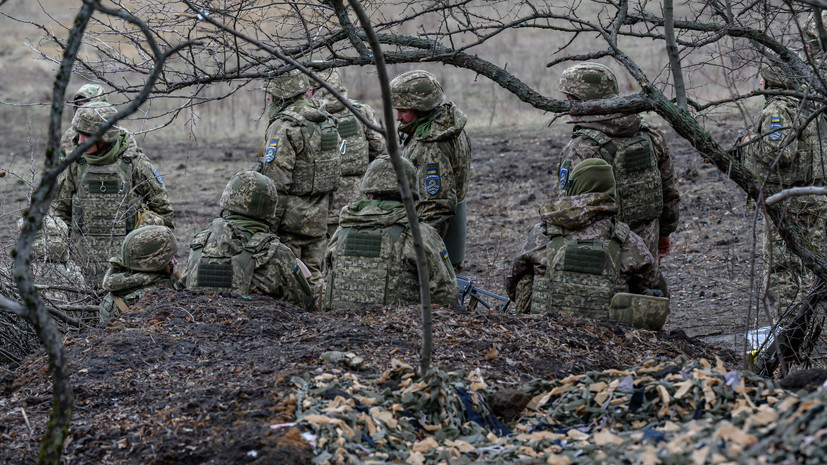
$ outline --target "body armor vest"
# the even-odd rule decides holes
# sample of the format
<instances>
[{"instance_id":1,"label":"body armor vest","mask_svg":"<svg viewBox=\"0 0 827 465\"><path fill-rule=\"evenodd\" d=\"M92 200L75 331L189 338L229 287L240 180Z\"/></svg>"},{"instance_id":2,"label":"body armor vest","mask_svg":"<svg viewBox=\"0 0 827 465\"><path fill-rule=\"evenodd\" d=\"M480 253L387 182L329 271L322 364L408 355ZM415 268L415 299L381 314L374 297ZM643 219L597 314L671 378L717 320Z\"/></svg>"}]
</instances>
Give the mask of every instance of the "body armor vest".
<instances>
[{"instance_id":1,"label":"body armor vest","mask_svg":"<svg viewBox=\"0 0 827 465\"><path fill-rule=\"evenodd\" d=\"M339 136L335 121L331 117L322 123L316 124L308 120L295 111L289 109L279 113L278 117L292 122L302 127L310 133L310 139L302 152L297 155L292 175L292 182L287 194L298 196L322 194L336 190L341 176L341 160ZM316 151L315 147L320 147Z\"/></svg>"},{"instance_id":2,"label":"body armor vest","mask_svg":"<svg viewBox=\"0 0 827 465\"><path fill-rule=\"evenodd\" d=\"M328 283L326 299L331 308L350 308L361 305L407 305L419 302L418 278L415 270L411 271L407 265L399 262L399 251L400 246L397 242L400 235L407 229L405 225L396 224L385 228L368 227L362 228L342 228L335 254L336 258L331 271L331 277Z\"/></svg>"},{"instance_id":3,"label":"body armor vest","mask_svg":"<svg viewBox=\"0 0 827 465\"><path fill-rule=\"evenodd\" d=\"M255 270L255 262L253 256L267 249L272 241L276 236L270 233L257 233L239 247L234 247L231 241L233 236L232 227L224 218L215 218L212 223L210 229L203 231L194 237L190 245L191 253L187 265L186 288L191 289L195 288L244 294L249 293L253 275Z\"/></svg>"},{"instance_id":4,"label":"body armor vest","mask_svg":"<svg viewBox=\"0 0 827 465\"><path fill-rule=\"evenodd\" d=\"M618 219L631 227L636 228L660 217L663 207L663 196L661 176L651 141L645 129L635 136L617 142L599 130L581 128L574 131L573 137L584 136L597 143L601 150L601 155L612 167L615 175L619 212Z\"/></svg>"},{"instance_id":5,"label":"body armor vest","mask_svg":"<svg viewBox=\"0 0 827 465\"><path fill-rule=\"evenodd\" d=\"M336 117L338 128L338 133L342 140L341 161L341 170L343 176L363 176L369 163L369 145L365 133L365 129L363 125L356 116L348 111L344 111L342 116Z\"/></svg>"},{"instance_id":6,"label":"body armor vest","mask_svg":"<svg viewBox=\"0 0 827 465\"><path fill-rule=\"evenodd\" d=\"M549 226L555 230L549 232L550 240L546 252L547 271L544 276L535 275L532 286L531 313L564 312L586 318L604 320L608 318L609 305L614 294L618 292L628 292L628 286L622 283L620 276L620 251L629 234L629 226L624 223L616 222L612 229L612 238L576 239L566 239L559 228Z\"/></svg>"}]
</instances>

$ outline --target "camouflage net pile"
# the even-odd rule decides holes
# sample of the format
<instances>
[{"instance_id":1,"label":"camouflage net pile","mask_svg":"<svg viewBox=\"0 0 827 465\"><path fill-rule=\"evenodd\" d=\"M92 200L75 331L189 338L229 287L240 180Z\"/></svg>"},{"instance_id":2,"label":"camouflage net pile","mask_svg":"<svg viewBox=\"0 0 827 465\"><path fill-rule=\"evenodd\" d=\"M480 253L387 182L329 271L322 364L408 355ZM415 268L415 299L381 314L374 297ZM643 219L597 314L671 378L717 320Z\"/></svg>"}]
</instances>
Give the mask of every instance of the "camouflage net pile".
<instances>
[{"instance_id":1,"label":"camouflage net pile","mask_svg":"<svg viewBox=\"0 0 827 465\"><path fill-rule=\"evenodd\" d=\"M551 381L535 380L522 389L533 396L524 411L510 429L492 415L486 401L494 392L477 373L432 371L420 382L412 367L398 361L378 379L365 380L352 373L337 376L329 373L292 379L297 387L296 423L310 432L304 434L316 451L315 464L462 464L479 463L618 464L791 463L822 464L827 460L824 442L827 437L827 390L822 388L802 398L780 388L775 382L746 373L727 371L721 361L714 366L705 360L690 361L680 358L670 361L649 361L629 371L608 370Z\"/></svg>"}]
</instances>

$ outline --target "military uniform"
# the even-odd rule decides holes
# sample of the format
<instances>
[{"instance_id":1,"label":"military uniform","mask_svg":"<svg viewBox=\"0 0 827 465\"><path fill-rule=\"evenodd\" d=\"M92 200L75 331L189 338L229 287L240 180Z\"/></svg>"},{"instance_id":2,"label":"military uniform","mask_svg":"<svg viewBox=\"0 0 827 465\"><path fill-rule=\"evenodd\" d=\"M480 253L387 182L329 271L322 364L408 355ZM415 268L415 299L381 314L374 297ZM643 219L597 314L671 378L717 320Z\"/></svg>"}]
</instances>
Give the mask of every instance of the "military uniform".
<instances>
[{"instance_id":1,"label":"military uniform","mask_svg":"<svg viewBox=\"0 0 827 465\"><path fill-rule=\"evenodd\" d=\"M398 187L390 159L382 156L370 164L361 185L361 191L377 198L352 202L342 210L338 229L332 237L325 255L325 281L324 308L352 308L364 305L414 305L420 302L416 257L410 228L403 205L399 198ZM456 277L441 238L433 227L420 223L429 276L432 303L453 307L459 304ZM402 160L410 183L416 179L416 169L406 160ZM414 187L414 196L418 198L418 190Z\"/></svg>"},{"instance_id":2,"label":"military uniform","mask_svg":"<svg viewBox=\"0 0 827 465\"><path fill-rule=\"evenodd\" d=\"M296 98L304 93L308 87L306 76L294 73L281 80L271 80L267 88L268 92L283 99L271 103L268 111L269 125L266 132L264 149L260 162L260 172L274 181L279 194L279 205L271 229L290 250L306 264L311 273L310 283L317 286L321 281L322 262L327 241L327 223L329 207L329 194L338 188L341 176L340 146L341 142L334 120L327 114L317 109L308 101ZM279 95L279 89L286 93Z\"/></svg>"},{"instance_id":3,"label":"military uniform","mask_svg":"<svg viewBox=\"0 0 827 465\"><path fill-rule=\"evenodd\" d=\"M79 298L78 294L67 289L75 289L79 291L85 288L85 280L80 269L69 256L68 237L68 227L60 218L52 216L45 216L43 226L43 230L36 235L32 248L31 272L36 283L47 286L42 293L43 298L55 304L66 304L71 303ZM22 217L18 222L18 229L22 229L23 223Z\"/></svg>"},{"instance_id":4,"label":"military uniform","mask_svg":"<svg viewBox=\"0 0 827 465\"><path fill-rule=\"evenodd\" d=\"M107 98L105 94L102 86L95 84L87 84L80 87L75 94L73 98L73 102L76 107L75 111L83 104L95 101L107 102ZM61 159L72 153L77 146L77 140L78 134L76 130L70 125L61 138L60 143L61 153L60 157Z\"/></svg>"},{"instance_id":5,"label":"military uniform","mask_svg":"<svg viewBox=\"0 0 827 465\"><path fill-rule=\"evenodd\" d=\"M809 113L807 108L801 108L800 99L784 96L768 97L763 109L754 120L752 134L747 142L745 165L758 176L759 182L765 182L770 191L775 192L794 186L825 185L825 160L827 129L824 117L819 117L803 128L799 136L795 138L795 131L805 123ZM774 230L767 231L764 238L765 280L768 284L768 294L775 307L782 312L806 295L815 276L803 264L799 258L787 250L784 242ZM794 197L787 201L786 213L802 230L807 239L818 247L822 254L827 254L827 243L824 238L827 225L827 199L822 195ZM783 88L791 87L792 83L771 67L761 72L768 87ZM771 252L772 264L768 263Z\"/></svg>"},{"instance_id":6,"label":"military uniform","mask_svg":"<svg viewBox=\"0 0 827 465\"><path fill-rule=\"evenodd\" d=\"M127 311L136 302L148 292L157 288L165 288L180 289L180 284L173 273L171 262L177 250L177 243L171 230L165 226L149 225L133 230L124 239L120 253L110 259L110 266L104 277L102 287L107 293L99 307L99 319L103 321L117 316Z\"/></svg>"},{"instance_id":7,"label":"military uniform","mask_svg":"<svg viewBox=\"0 0 827 465\"><path fill-rule=\"evenodd\" d=\"M458 203L465 201L470 175L471 145L470 140L464 129L467 122L467 116L453 102L445 102L441 85L431 73L418 70L400 74L391 83L393 108L414 110L426 113L409 124L400 125L399 130L403 137L403 156L412 162L417 169L421 198L417 205L418 216L425 222L433 227L444 237L448 229L449 222L455 214Z\"/></svg>"},{"instance_id":8,"label":"military uniform","mask_svg":"<svg viewBox=\"0 0 827 465\"><path fill-rule=\"evenodd\" d=\"M287 246L281 243L276 235L269 232L269 223L274 217L278 197L275 185L267 177L255 172L240 172L232 178L225 189L220 202L223 211L221 217L213 220L209 228L197 234L192 240L185 274L182 279L189 289L205 289L221 291L229 291L240 294L261 294L289 302L308 311L314 305L312 292L298 265L296 257Z\"/></svg>"},{"instance_id":9,"label":"military uniform","mask_svg":"<svg viewBox=\"0 0 827 465\"><path fill-rule=\"evenodd\" d=\"M126 234L140 224L162 224L173 228L173 213L162 177L127 131L113 127L101 139L111 145L105 154L87 154L67 168L61 181L54 207L55 214L70 225L78 250L88 254L81 265L92 282L98 282L105 269L102 265L117 250ZM117 111L110 104L103 102L93 102L85 105L77 112L73 121L73 127L78 131L91 134L96 131L98 126Z\"/></svg>"},{"instance_id":10,"label":"military uniform","mask_svg":"<svg viewBox=\"0 0 827 465\"><path fill-rule=\"evenodd\" d=\"M313 100L322 102L322 109L328 112L336 121L339 134L343 142L341 161L342 176L337 190L331 192L328 219L328 237L332 235L338 226L339 214L345 205L360 198L359 186L368 164L379 156L387 153L384 137L379 133L369 129L341 102L330 94L322 87L313 96ZM346 99L347 91L342 82L339 72L335 69L330 71L324 80ZM378 126L374 110L368 105L349 98L348 102L355 108L369 121Z\"/></svg>"}]
</instances>

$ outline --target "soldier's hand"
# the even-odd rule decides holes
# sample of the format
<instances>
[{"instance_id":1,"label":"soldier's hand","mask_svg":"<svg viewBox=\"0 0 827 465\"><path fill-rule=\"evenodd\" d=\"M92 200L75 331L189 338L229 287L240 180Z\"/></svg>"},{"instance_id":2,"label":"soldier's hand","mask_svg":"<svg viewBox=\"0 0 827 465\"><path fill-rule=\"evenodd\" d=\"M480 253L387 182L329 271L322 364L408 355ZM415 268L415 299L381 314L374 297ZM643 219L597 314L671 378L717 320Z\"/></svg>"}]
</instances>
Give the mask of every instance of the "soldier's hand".
<instances>
[{"instance_id":1,"label":"soldier's hand","mask_svg":"<svg viewBox=\"0 0 827 465\"><path fill-rule=\"evenodd\" d=\"M660 264L661 259L670 253L671 247L671 242L669 236L659 236L658 243L658 263Z\"/></svg>"}]
</instances>

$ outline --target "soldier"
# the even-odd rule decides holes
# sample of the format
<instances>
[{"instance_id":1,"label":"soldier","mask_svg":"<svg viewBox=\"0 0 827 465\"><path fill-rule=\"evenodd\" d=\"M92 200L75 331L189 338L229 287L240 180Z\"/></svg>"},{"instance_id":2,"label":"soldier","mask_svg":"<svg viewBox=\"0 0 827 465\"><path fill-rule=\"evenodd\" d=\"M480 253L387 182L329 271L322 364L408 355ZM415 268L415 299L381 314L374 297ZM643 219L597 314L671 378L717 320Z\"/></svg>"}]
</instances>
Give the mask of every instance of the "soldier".
<instances>
[{"instance_id":1,"label":"soldier","mask_svg":"<svg viewBox=\"0 0 827 465\"><path fill-rule=\"evenodd\" d=\"M381 155L387 153L384 137L378 132L368 129L344 104L334 97L325 88L320 88L313 93L313 100L322 102L322 108L336 120L339 134L344 144L341 157L342 176L338 189L331 193L328 220L328 237L332 236L338 226L339 215L343 206L360 198L359 186L369 163ZM347 99L347 91L337 70L332 69L321 73L326 76L325 80L338 93ZM369 121L378 126L374 110L368 105L349 98L349 103L354 107Z\"/></svg>"},{"instance_id":2,"label":"soldier","mask_svg":"<svg viewBox=\"0 0 827 465\"><path fill-rule=\"evenodd\" d=\"M97 84L85 84L78 89L73 98L73 116L81 106L87 103L95 101L107 102L107 98L104 92L103 87ZM61 152L61 158L71 154L77 146L77 140L78 134L71 125L61 138L60 142Z\"/></svg>"},{"instance_id":3,"label":"soldier","mask_svg":"<svg viewBox=\"0 0 827 465\"><path fill-rule=\"evenodd\" d=\"M653 258L640 236L630 230L629 226L617 219L616 185L611 166L603 159L588 159L579 163L571 172L566 185L566 196L560 197L542 206L539 211L541 222L536 224L514 259L506 284L509 297L517 303L518 311L536 313L564 311L582 317L606 320L613 296L619 292L642 293L655 287L659 281L659 274L655 267ZM663 312L660 326L666 317Z\"/></svg>"},{"instance_id":4,"label":"soldier","mask_svg":"<svg viewBox=\"0 0 827 465\"><path fill-rule=\"evenodd\" d=\"M295 70L267 81L265 89L267 94L269 123L266 134L262 155L259 160L259 171L274 181L280 201L271 229L292 252L307 265L311 273L310 283L315 286L321 284L322 263L327 242L327 222L329 206L329 194L337 188L341 177L340 150L341 143L335 122L328 114L318 110L305 98L305 94L310 88L307 77Z\"/></svg>"},{"instance_id":5,"label":"soldier","mask_svg":"<svg viewBox=\"0 0 827 465\"><path fill-rule=\"evenodd\" d=\"M778 95L767 95L764 108L754 119L752 133L747 136L745 164L772 193L794 186L825 185L825 152L827 148L824 144L825 130L825 117L821 116L806 124L812 110L797 97ZM771 267L764 267L768 293L771 302L781 314L791 305L807 294L814 277L798 258L787 250L782 240L772 228L765 234L764 247L765 257L772 256ZM825 223L827 219L827 200L821 195L792 197L785 208L787 217L794 219L809 241L819 247L822 253L827 253L825 241ZM795 90L794 74L786 69L779 63L774 63L761 69L762 86L769 90Z\"/></svg>"},{"instance_id":6,"label":"soldier","mask_svg":"<svg viewBox=\"0 0 827 465\"><path fill-rule=\"evenodd\" d=\"M375 160L369 165L361 184L361 191L368 198L347 205L342 211L338 229L332 237L325 255L325 281L324 308L352 308L363 305L413 305L420 302L417 268L412 236L390 158L383 156ZM454 308L459 307L457 282L443 243L435 229L426 223L420 223L429 273L432 302ZM404 169L412 188L414 199L418 198L415 168L408 160L402 159Z\"/></svg>"},{"instance_id":7,"label":"soldier","mask_svg":"<svg viewBox=\"0 0 827 465\"><path fill-rule=\"evenodd\" d=\"M620 220L628 224L644 241L652 255L658 257L658 261L670 251L670 234L675 231L679 218L678 204L680 199L675 175L665 138L661 132L641 119L638 114L625 115L608 115L581 117L571 116L573 127L572 138L563 151L559 175L559 187L564 190L571 169L583 160L590 158L602 158L612 166L617 183L617 194ZM559 90L570 100L590 100L617 97L619 93L616 77L608 67L598 63L586 62L567 68L561 75Z\"/></svg>"},{"instance_id":8,"label":"soldier","mask_svg":"<svg viewBox=\"0 0 827 465\"><path fill-rule=\"evenodd\" d=\"M86 287L85 281L80 269L71 259L67 242L69 235L68 227L65 222L56 216L49 215L44 218L42 229L36 236L32 248L32 258L31 262L32 274L37 284L46 286L42 294L45 299L57 304L68 304L77 298L77 294L70 290L80 291ZM17 224L20 230L23 225L22 217Z\"/></svg>"},{"instance_id":9,"label":"soldier","mask_svg":"<svg viewBox=\"0 0 827 465\"><path fill-rule=\"evenodd\" d=\"M397 111L397 119L400 123L399 131L403 141L403 156L412 162L417 169L421 198L417 205L418 214L421 219L436 229L449 247L453 264L460 265L464 254L465 230L465 199L469 180L471 152L470 140L464 129L468 118L452 101L445 102L442 86L433 74L422 70L404 72L391 81L392 104ZM454 224L450 229L449 224L453 219Z\"/></svg>"},{"instance_id":10,"label":"soldier","mask_svg":"<svg viewBox=\"0 0 827 465\"><path fill-rule=\"evenodd\" d=\"M102 287L107 293L99 307L99 316L101 321L116 317L128 311L130 307L148 292L157 288L181 289L181 285L174 273L173 259L177 250L177 243L171 229L165 226L149 225L131 231L125 238L119 255L109 259L110 266L104 277Z\"/></svg>"},{"instance_id":11,"label":"soldier","mask_svg":"<svg viewBox=\"0 0 827 465\"><path fill-rule=\"evenodd\" d=\"M75 239L89 255L81 265L89 283L98 283L106 268L103 264L113 256L127 234L140 225L151 224L173 226L173 213L161 175L138 146L132 136L125 130L113 125L98 142L86 150L82 157L67 168L61 181L54 209L56 214L70 226ZM77 142L82 143L94 133L118 110L107 102L90 102L80 108L73 118L72 127L78 133Z\"/></svg>"},{"instance_id":12,"label":"soldier","mask_svg":"<svg viewBox=\"0 0 827 465\"><path fill-rule=\"evenodd\" d=\"M231 291L238 294L261 294L289 302L308 311L314 306L312 292L299 266L295 256L287 246L281 243L276 235L269 232L271 222L276 216L278 195L274 182L262 174L252 171L238 172L231 178L224 190L220 200L221 216L213 220L209 228L196 235L192 240L185 275L182 279L189 289L206 289L222 291Z\"/></svg>"}]
</instances>

